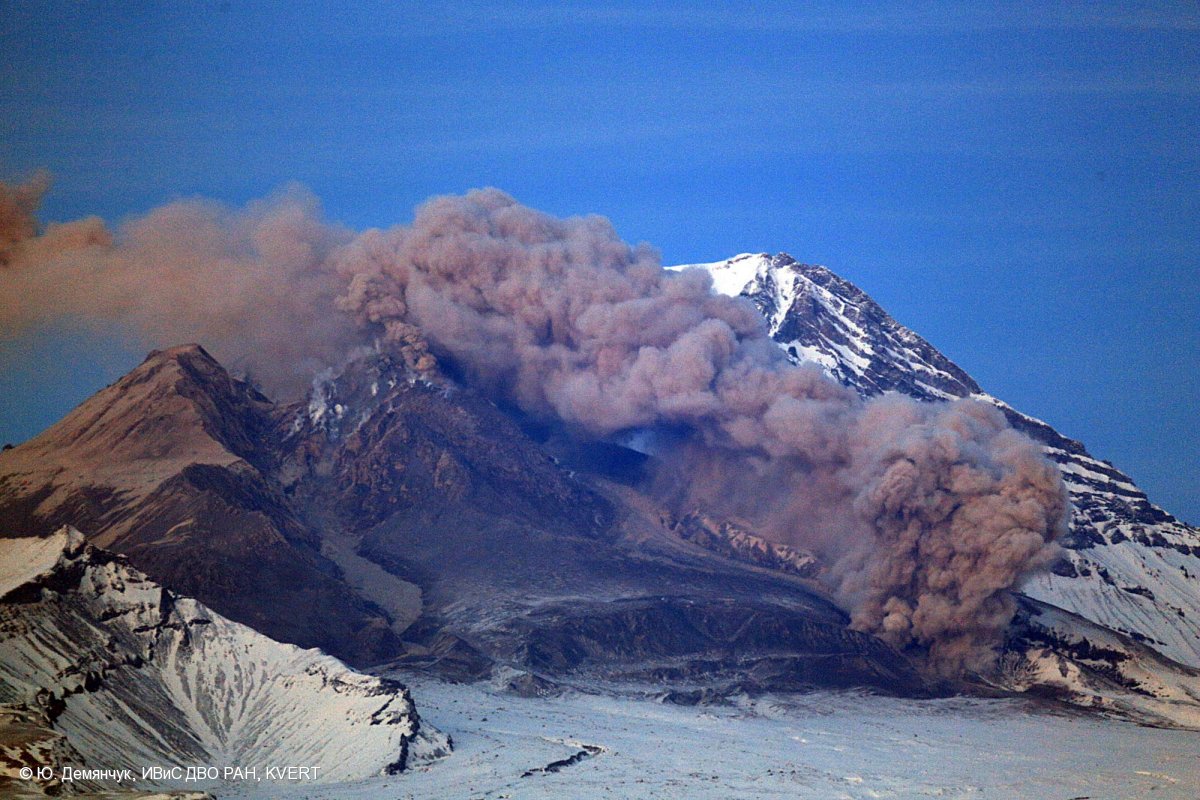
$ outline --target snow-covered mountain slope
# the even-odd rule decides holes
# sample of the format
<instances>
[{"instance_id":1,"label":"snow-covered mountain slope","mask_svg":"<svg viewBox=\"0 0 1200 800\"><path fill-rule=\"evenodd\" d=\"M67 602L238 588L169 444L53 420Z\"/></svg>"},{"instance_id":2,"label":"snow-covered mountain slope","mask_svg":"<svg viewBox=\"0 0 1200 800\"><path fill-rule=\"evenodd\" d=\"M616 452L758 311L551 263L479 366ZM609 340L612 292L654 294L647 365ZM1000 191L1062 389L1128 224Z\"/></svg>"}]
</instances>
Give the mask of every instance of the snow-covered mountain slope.
<instances>
[{"instance_id":1,"label":"snow-covered mountain slope","mask_svg":"<svg viewBox=\"0 0 1200 800\"><path fill-rule=\"evenodd\" d=\"M1005 689L1055 695L1075 705L1123 716L1146 724L1200 730L1200 670L1178 664L1137 641L1051 605L1022 597L1016 623L995 680Z\"/></svg>"},{"instance_id":2,"label":"snow-covered mountain slope","mask_svg":"<svg viewBox=\"0 0 1200 800\"><path fill-rule=\"evenodd\" d=\"M867 396L894 391L925 400L968 397L997 406L1015 426L1042 443L1048 456L1059 465L1074 508L1065 556L1049 574L1032 578L1022 588L1027 594L1131 637L1186 665L1200 665L1200 532L1153 505L1132 480L1109 463L1092 457L1080 442L1066 438L1042 421L1023 414L983 391L971 377L920 336L898 323L865 293L826 268L798 263L788 255L744 254L725 261L672 268L698 267L712 274L714 291L750 298L767 321L771 336L794 362L815 362L834 378Z\"/></svg>"},{"instance_id":3,"label":"snow-covered mountain slope","mask_svg":"<svg viewBox=\"0 0 1200 800\"><path fill-rule=\"evenodd\" d=\"M398 771L449 752L447 738L421 721L408 690L399 683L358 673L319 651L279 643L152 582L120 557L89 545L78 531L65 527L47 538L0 539L0 704L41 713L66 742L54 743L64 755L72 749L83 761L70 766L129 771L141 779L143 767L204 767L255 769L260 780L269 767L309 767L309 780L338 781Z\"/></svg>"}]
</instances>

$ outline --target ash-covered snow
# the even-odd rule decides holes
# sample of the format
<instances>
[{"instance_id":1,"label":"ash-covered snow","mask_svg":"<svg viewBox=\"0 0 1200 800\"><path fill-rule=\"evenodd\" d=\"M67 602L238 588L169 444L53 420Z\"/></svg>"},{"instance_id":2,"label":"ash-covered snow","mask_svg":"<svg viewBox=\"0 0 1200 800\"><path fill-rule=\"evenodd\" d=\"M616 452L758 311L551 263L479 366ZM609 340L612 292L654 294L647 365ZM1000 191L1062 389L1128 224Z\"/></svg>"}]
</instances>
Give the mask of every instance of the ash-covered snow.
<instances>
[{"instance_id":1,"label":"ash-covered snow","mask_svg":"<svg viewBox=\"0 0 1200 800\"><path fill-rule=\"evenodd\" d=\"M0 561L0 599L17 588L53 570L64 556L64 552L68 554L77 553L84 544L84 536L73 527L60 531L60 535L42 538L32 537L8 540L3 545L3 557Z\"/></svg>"},{"instance_id":2,"label":"ash-covered snow","mask_svg":"<svg viewBox=\"0 0 1200 800\"><path fill-rule=\"evenodd\" d=\"M922 701L826 692L790 697L743 698L732 705L683 707L630 697L569 692L564 697L526 698L497 693L480 684L455 685L405 677L422 699L425 716L455 739L454 755L399 778L379 778L327 787L242 785L220 793L223 798L341 800L443 800L458 799L587 800L591 798L721 800L732 798L997 798L1152 798L1192 800L1200 793L1200 746L1194 733L1140 727L1131 723L1053 711L1023 700L942 699Z\"/></svg>"}]
</instances>

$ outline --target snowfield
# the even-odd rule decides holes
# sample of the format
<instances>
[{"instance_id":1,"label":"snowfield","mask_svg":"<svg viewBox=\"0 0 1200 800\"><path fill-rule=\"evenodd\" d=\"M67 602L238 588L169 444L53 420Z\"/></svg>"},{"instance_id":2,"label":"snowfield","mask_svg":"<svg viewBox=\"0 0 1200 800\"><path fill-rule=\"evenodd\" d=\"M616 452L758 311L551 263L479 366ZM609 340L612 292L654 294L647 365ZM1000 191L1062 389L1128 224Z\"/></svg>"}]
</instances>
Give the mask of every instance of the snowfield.
<instances>
[{"instance_id":1,"label":"snowfield","mask_svg":"<svg viewBox=\"0 0 1200 800\"><path fill-rule=\"evenodd\" d=\"M681 798L685 800L745 798L1062 798L1195 798L1200 795L1200 733L1144 728L1127 722L1048 709L1026 701L963 699L916 701L848 693L819 693L796 697L746 700L731 706L679 707L631 697L570 693L562 697L525 698L492 692L483 685L454 685L401 675L421 704L423 716L454 739L455 751L449 758L398 776L330 786L260 783L217 789L218 796L260 800L267 798L308 798L325 800L519 798L557 800L580 798Z\"/></svg>"}]
</instances>

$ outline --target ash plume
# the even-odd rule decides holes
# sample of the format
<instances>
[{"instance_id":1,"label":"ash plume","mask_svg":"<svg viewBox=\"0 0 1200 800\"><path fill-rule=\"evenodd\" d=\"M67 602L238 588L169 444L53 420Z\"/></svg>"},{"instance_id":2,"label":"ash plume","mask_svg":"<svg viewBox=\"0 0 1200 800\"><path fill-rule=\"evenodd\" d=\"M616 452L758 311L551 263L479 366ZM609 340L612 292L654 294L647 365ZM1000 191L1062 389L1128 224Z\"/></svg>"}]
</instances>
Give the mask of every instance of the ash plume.
<instances>
[{"instance_id":1,"label":"ash plume","mask_svg":"<svg viewBox=\"0 0 1200 800\"><path fill-rule=\"evenodd\" d=\"M314 200L296 191L237 213L199 201L168 205L109 234L96 219L54 227L12 245L14 256L0 274L0 318L6 326L33 323L52 313L120 320L158 345L196 339L263 375L272 361L280 385L320 364L334 364L354 345L373 343L398 353L419 373L447 361L474 387L533 416L561 424L581 437L605 438L633 431L668 431L656 490L664 501L743 518L773 539L815 550L829 566L826 581L859 627L902 647L923 650L934 668L947 674L987 668L1014 609L1009 591L1023 576L1052 560L1068 507L1058 473L1033 442L1010 428L998 410L976 402L921 403L894 395L865 401L812 367L793 367L767 335L763 321L749 301L712 294L709 275L700 271L667 272L649 247L626 245L603 217L556 218L520 205L501 191L485 190L432 200L419 209L412 224L354 234L321 221Z\"/></svg>"},{"instance_id":2,"label":"ash plume","mask_svg":"<svg viewBox=\"0 0 1200 800\"><path fill-rule=\"evenodd\" d=\"M13 185L0 182L0 268L9 265L14 257L18 244L34 237L37 232L36 212L50 184L49 174L43 171L36 174L23 184Z\"/></svg>"},{"instance_id":3,"label":"ash plume","mask_svg":"<svg viewBox=\"0 0 1200 800\"><path fill-rule=\"evenodd\" d=\"M901 646L926 648L932 665L948 673L986 667L1014 609L1008 591L1022 576L1054 557L1054 539L1064 529L1067 505L1058 473L1032 441L1011 429L997 410L970 400L931 405L893 396L864 401L814 368L794 368L768 337L762 320L748 300L712 295L707 273L666 273L650 249L625 245L602 217L558 219L522 206L500 191L487 190L433 200L418 211L413 225L365 233L338 254L337 270L348 279L348 290L337 303L363 326L405 341L418 329L438 356L453 361L474 384L532 414L561 421L594 437L663 426L688 431L685 441L664 454L675 499L741 515L782 541L814 548L830 563L832 589L852 611L854 624Z\"/></svg>"},{"instance_id":4,"label":"ash plume","mask_svg":"<svg viewBox=\"0 0 1200 800\"><path fill-rule=\"evenodd\" d=\"M172 202L110 230L100 218L92 217L37 229L32 217L45 186L45 177L20 186L0 185L0 335L13 336L31 327L63 319L103 326L115 324L142 345L158 347L192 341L204 342L225 364L248 370L272 390L296 392L309 384L313 370L339 361L360 336L346 317L333 309L333 300L343 287L327 265L333 250L351 240L352 232L322 221L316 198L296 187L237 211L203 199Z\"/></svg>"}]
</instances>

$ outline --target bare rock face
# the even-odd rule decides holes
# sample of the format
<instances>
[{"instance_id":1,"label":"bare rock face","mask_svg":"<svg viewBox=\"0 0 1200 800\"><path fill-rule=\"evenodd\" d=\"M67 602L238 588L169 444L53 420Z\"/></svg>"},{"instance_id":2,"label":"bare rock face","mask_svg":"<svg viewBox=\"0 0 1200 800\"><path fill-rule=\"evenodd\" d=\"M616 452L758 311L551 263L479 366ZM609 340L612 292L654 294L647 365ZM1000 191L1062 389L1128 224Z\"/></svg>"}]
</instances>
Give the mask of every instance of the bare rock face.
<instances>
[{"instance_id":1,"label":"bare rock face","mask_svg":"<svg viewBox=\"0 0 1200 800\"><path fill-rule=\"evenodd\" d=\"M268 766L291 764L313 767L312 780L339 781L398 771L449 752L446 738L422 722L405 687L397 683L357 673L330 656L274 641L152 581L124 558L89 545L77 530L64 528L47 537L0 540L0 701L8 710L5 739L40 726L41 736L26 736L28 752L56 763L110 770L130 770L141 786L143 767L235 766L265 774Z\"/></svg>"},{"instance_id":2,"label":"bare rock face","mask_svg":"<svg viewBox=\"0 0 1200 800\"><path fill-rule=\"evenodd\" d=\"M771 542L731 522L715 520L699 512L694 512L678 518L666 513L662 518L664 525L685 540L732 559L807 578L816 577L821 571L821 564L811 552L784 544Z\"/></svg>"},{"instance_id":3,"label":"bare rock face","mask_svg":"<svg viewBox=\"0 0 1200 800\"><path fill-rule=\"evenodd\" d=\"M610 522L604 501L556 466L548 454L527 437L510 417L473 393L443 379L434 382L408 368L401 359L381 354L354 361L337 377L317 382L307 403L287 409L289 435L283 445L285 473L296 476L288 491L333 510L350 529L363 531L397 514L410 513L437 504L447 516L479 509L489 516L531 521L594 536Z\"/></svg>"},{"instance_id":4,"label":"bare rock face","mask_svg":"<svg viewBox=\"0 0 1200 800\"><path fill-rule=\"evenodd\" d=\"M534 681L563 677L651 675L684 662L707 663L713 686L751 685L748 675L758 664L792 657L788 665L764 670L758 689L856 685L902 694L929 692L929 688L903 656L872 637L849 633L847 616L801 580L816 564L810 555L771 546L748 531L716 526L707 538L673 533L663 525L656 506L632 489L566 466L499 408L449 381L413 372L401 360L380 354L352 363L340 376L318 383L309 403L293 408L283 472L291 478L286 491L308 510L319 509L328 527L357 542L357 553L421 589L421 616L406 632L406 652L395 664L428 669L456 680L483 678L492 668L523 670ZM778 618L782 630L810 625L819 635L774 641L767 635L725 641L715 630L718 618L738 619L751 629L753 620ZM836 654L862 669L812 668L805 658L832 665L829 642L837 640ZM694 680L677 671L672 681Z\"/></svg>"},{"instance_id":5,"label":"bare rock face","mask_svg":"<svg viewBox=\"0 0 1200 800\"><path fill-rule=\"evenodd\" d=\"M318 646L356 663L372 663L398 654L401 649L384 613L356 595L338 579L335 567L320 555L320 535L298 517L276 476L280 440L276 407L248 384L234 379L200 347L192 345L152 353L141 366L97 394L38 437L0 454L0 529L8 535L47 535L65 523L91 531L96 543L129 556L133 564L157 580L273 637L305 646Z\"/></svg>"}]
</instances>

